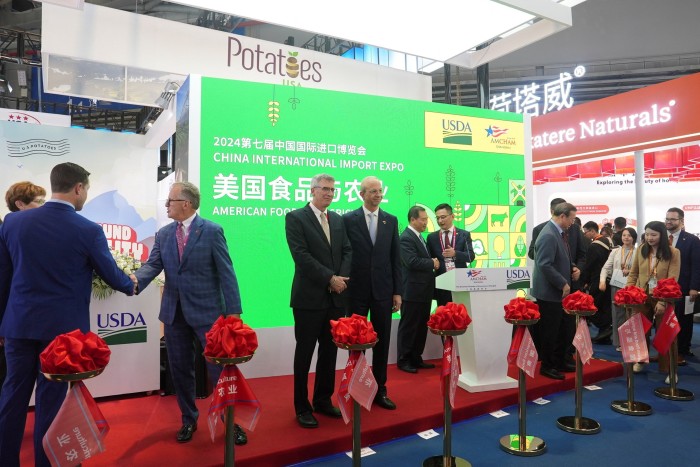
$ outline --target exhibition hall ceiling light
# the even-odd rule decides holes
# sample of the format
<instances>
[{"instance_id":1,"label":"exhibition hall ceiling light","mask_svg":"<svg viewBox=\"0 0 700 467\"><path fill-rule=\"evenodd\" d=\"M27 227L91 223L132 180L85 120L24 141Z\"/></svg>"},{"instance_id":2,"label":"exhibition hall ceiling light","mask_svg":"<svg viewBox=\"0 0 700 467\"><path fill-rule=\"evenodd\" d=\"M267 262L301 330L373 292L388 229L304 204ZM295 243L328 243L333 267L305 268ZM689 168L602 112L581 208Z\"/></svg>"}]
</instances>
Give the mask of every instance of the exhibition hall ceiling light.
<instances>
[{"instance_id":1,"label":"exhibition hall ceiling light","mask_svg":"<svg viewBox=\"0 0 700 467\"><path fill-rule=\"evenodd\" d=\"M496 59L571 26L572 22L571 8L585 0L450 0L434 4L427 2L405 3L371 0L356 0L348 4L340 11L330 6L327 0L300 0L292 2L276 2L253 0L172 0L176 3L315 33L414 55L435 62L441 62L472 68Z\"/></svg>"}]
</instances>

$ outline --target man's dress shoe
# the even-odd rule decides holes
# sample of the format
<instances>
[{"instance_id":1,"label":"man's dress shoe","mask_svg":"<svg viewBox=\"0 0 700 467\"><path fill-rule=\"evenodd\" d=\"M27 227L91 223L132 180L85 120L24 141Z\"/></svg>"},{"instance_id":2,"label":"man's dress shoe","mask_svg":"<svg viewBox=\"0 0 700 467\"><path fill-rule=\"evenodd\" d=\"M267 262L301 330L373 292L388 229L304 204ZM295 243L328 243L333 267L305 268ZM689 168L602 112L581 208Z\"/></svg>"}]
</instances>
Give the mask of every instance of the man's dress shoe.
<instances>
[{"instance_id":1,"label":"man's dress shoe","mask_svg":"<svg viewBox=\"0 0 700 467\"><path fill-rule=\"evenodd\" d=\"M401 370L408 373L417 373L417 368L409 364L398 364L397 367Z\"/></svg>"},{"instance_id":2,"label":"man's dress shoe","mask_svg":"<svg viewBox=\"0 0 700 467\"><path fill-rule=\"evenodd\" d=\"M377 394L374 399L374 403L385 409L390 410L395 410L396 406L394 402L385 394Z\"/></svg>"},{"instance_id":3,"label":"man's dress shoe","mask_svg":"<svg viewBox=\"0 0 700 467\"><path fill-rule=\"evenodd\" d=\"M248 439L246 434L244 430L238 424L234 424L234 444L237 445L243 445L247 444Z\"/></svg>"},{"instance_id":4,"label":"man's dress shoe","mask_svg":"<svg viewBox=\"0 0 700 467\"><path fill-rule=\"evenodd\" d=\"M431 369L435 368L435 365L431 363L427 363L423 361L422 361L418 363L414 366L418 369Z\"/></svg>"},{"instance_id":5,"label":"man's dress shoe","mask_svg":"<svg viewBox=\"0 0 700 467\"><path fill-rule=\"evenodd\" d=\"M566 363L564 365L558 368L558 371L561 372L575 372L576 370L576 364Z\"/></svg>"},{"instance_id":6,"label":"man's dress shoe","mask_svg":"<svg viewBox=\"0 0 700 467\"><path fill-rule=\"evenodd\" d=\"M555 369L543 368L540 369L540 374L543 376L553 379L559 380L563 380L565 379L564 375Z\"/></svg>"},{"instance_id":7,"label":"man's dress shoe","mask_svg":"<svg viewBox=\"0 0 700 467\"><path fill-rule=\"evenodd\" d=\"M296 416L298 422L301 427L306 428L318 428L318 422L311 412L306 411L301 413Z\"/></svg>"},{"instance_id":8,"label":"man's dress shoe","mask_svg":"<svg viewBox=\"0 0 700 467\"><path fill-rule=\"evenodd\" d=\"M192 438L193 434L197 429L196 424L183 424L177 433L177 437L176 438L178 442L183 443L189 442Z\"/></svg>"},{"instance_id":9,"label":"man's dress shoe","mask_svg":"<svg viewBox=\"0 0 700 467\"><path fill-rule=\"evenodd\" d=\"M314 412L318 413L334 418L343 418L339 408L330 405L328 406L320 406L314 408Z\"/></svg>"}]
</instances>

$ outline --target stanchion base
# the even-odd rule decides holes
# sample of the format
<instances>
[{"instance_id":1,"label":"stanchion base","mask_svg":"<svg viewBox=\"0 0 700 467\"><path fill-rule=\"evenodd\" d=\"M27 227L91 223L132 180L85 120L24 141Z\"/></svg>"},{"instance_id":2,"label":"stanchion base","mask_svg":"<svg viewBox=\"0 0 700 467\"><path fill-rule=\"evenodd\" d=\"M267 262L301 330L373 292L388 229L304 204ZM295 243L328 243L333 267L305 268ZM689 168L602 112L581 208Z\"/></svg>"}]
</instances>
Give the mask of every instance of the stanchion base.
<instances>
[{"instance_id":1,"label":"stanchion base","mask_svg":"<svg viewBox=\"0 0 700 467\"><path fill-rule=\"evenodd\" d=\"M611 406L612 410L625 415L642 416L650 415L652 413L652 409L650 405L642 402L632 401L631 403L627 400L619 400L611 402Z\"/></svg>"},{"instance_id":2,"label":"stanchion base","mask_svg":"<svg viewBox=\"0 0 700 467\"><path fill-rule=\"evenodd\" d=\"M694 400L694 395L691 391L683 389L677 388L676 387L675 392L671 387L665 386L654 390L655 395L661 398L677 401L689 401Z\"/></svg>"},{"instance_id":3,"label":"stanchion base","mask_svg":"<svg viewBox=\"0 0 700 467\"><path fill-rule=\"evenodd\" d=\"M595 434L600 432L601 428L600 424L596 421L590 418L582 417L578 419L574 416L563 416L556 421L559 428L565 431L576 434Z\"/></svg>"},{"instance_id":4,"label":"stanchion base","mask_svg":"<svg viewBox=\"0 0 700 467\"><path fill-rule=\"evenodd\" d=\"M541 438L535 437L526 437L526 445L524 449L520 449L519 444L518 435L505 435L500 440L500 447L504 451L517 456L532 457L542 455L546 449L546 444Z\"/></svg>"},{"instance_id":5,"label":"stanchion base","mask_svg":"<svg viewBox=\"0 0 700 467\"><path fill-rule=\"evenodd\" d=\"M423 461L423 467L471 467L471 463L461 458L453 456L451 458L451 462L448 466L445 462L445 456L441 455L439 456L433 456L428 458Z\"/></svg>"}]
</instances>

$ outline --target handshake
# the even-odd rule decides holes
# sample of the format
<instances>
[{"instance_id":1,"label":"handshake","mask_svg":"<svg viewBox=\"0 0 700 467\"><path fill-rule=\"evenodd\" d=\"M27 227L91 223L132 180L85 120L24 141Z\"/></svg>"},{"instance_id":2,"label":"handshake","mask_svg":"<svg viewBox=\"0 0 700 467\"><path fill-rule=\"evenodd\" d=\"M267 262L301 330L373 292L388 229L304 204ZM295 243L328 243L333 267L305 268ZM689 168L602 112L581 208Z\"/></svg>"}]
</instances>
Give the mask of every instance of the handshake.
<instances>
[{"instance_id":1,"label":"handshake","mask_svg":"<svg viewBox=\"0 0 700 467\"><path fill-rule=\"evenodd\" d=\"M136 276L132 273L133 274L129 274L129 277L133 283L133 295L137 295L139 293L138 280Z\"/></svg>"}]
</instances>

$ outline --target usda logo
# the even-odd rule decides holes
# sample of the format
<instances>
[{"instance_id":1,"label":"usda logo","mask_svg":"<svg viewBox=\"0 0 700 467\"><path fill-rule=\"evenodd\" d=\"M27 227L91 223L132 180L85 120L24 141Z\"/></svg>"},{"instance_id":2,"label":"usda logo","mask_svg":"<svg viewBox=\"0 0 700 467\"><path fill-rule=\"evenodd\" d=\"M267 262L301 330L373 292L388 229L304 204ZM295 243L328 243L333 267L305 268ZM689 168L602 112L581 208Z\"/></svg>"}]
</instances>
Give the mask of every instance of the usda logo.
<instances>
[{"instance_id":1,"label":"usda logo","mask_svg":"<svg viewBox=\"0 0 700 467\"><path fill-rule=\"evenodd\" d=\"M147 327L144 319L141 313L120 312L122 313L101 313L97 315L98 335L109 345L114 345L138 343L143 343L147 342Z\"/></svg>"}]
</instances>

